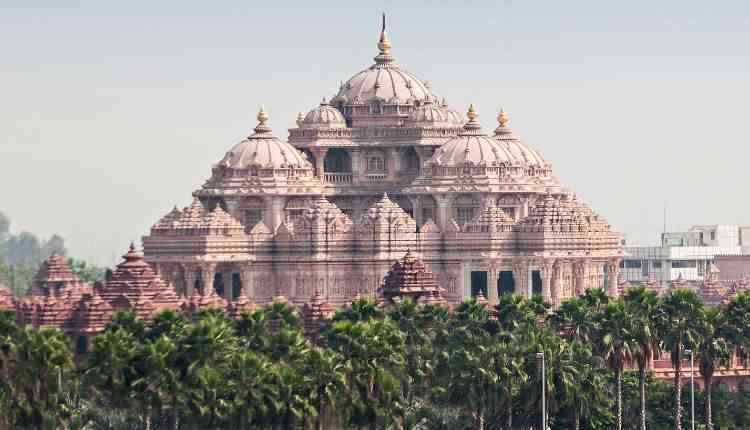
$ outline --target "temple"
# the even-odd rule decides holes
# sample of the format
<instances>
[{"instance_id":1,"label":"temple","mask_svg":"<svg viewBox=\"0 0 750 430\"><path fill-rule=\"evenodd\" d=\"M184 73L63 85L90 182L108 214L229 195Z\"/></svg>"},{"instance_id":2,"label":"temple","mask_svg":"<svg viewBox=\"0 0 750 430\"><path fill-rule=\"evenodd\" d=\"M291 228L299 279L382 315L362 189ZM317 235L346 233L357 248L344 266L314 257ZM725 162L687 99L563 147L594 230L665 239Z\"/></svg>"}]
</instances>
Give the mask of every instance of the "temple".
<instances>
[{"instance_id":1,"label":"temple","mask_svg":"<svg viewBox=\"0 0 750 430\"><path fill-rule=\"evenodd\" d=\"M383 26L373 63L340 84L338 90L306 113L300 113L284 141L273 131L269 112L262 107L257 115L258 123L250 135L233 146L212 167L209 179L193 193L192 203L181 209L175 208L155 223L143 241L145 259L185 298L207 288L228 303L244 296L261 306L281 295L299 307L311 302L317 292L336 308L350 302L354 296L377 296L379 289L392 300L391 284L380 285L393 264L409 252L434 274L429 286L415 286L415 299L457 302L481 294L493 305L501 293L540 294L554 305L589 288L604 288L612 296L618 293L619 235L598 215L555 178L550 164L539 152L523 142L511 128L509 114L499 111L495 131L486 132L480 124L477 108L469 105L465 116L438 95L431 84L403 68L394 58L390 39ZM419 292L422 287L441 294Z\"/></svg>"}]
</instances>

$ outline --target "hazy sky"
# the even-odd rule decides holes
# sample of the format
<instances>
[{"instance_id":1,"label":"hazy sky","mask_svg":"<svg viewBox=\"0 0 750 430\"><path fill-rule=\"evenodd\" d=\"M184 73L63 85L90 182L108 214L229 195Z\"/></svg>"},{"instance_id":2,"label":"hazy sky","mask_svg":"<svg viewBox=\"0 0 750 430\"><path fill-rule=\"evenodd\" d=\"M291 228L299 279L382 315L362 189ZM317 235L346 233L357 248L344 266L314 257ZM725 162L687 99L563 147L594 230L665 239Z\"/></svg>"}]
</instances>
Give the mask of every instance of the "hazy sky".
<instances>
[{"instance_id":1,"label":"hazy sky","mask_svg":"<svg viewBox=\"0 0 750 430\"><path fill-rule=\"evenodd\" d=\"M270 126L284 139L297 111L306 111L337 90L339 83L373 62L381 10L387 12L393 54L401 65L423 79L455 109L462 111L473 101L486 131L492 131L501 105L509 112L514 130L552 162L556 175L634 242L653 242L661 230L665 205L669 230L704 223L750 223L748 124L750 92L750 1L563 1L449 2L380 1L376 2L186 1L67 1L0 0L0 210L11 216L15 231L26 229L44 236L57 232L67 238L71 254L108 265L174 205L188 205L191 193L209 176L211 165L254 127L257 108L263 103L271 113Z\"/></svg>"}]
</instances>

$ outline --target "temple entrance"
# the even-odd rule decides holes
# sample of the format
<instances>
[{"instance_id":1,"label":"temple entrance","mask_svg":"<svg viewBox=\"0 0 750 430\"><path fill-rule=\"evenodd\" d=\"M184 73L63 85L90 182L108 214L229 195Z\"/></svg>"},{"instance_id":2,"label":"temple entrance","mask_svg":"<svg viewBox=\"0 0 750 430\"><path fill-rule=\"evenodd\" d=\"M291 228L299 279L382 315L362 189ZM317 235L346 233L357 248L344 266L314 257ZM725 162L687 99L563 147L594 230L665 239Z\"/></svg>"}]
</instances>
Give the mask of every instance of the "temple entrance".
<instances>
[{"instance_id":1,"label":"temple entrance","mask_svg":"<svg viewBox=\"0 0 750 430\"><path fill-rule=\"evenodd\" d=\"M515 293L515 283L512 271L500 271L499 276L497 282L497 287L499 295L506 294L511 294Z\"/></svg>"},{"instance_id":2,"label":"temple entrance","mask_svg":"<svg viewBox=\"0 0 750 430\"><path fill-rule=\"evenodd\" d=\"M487 298L487 271L471 271L471 296L474 297L478 296L480 291Z\"/></svg>"},{"instance_id":3,"label":"temple entrance","mask_svg":"<svg viewBox=\"0 0 750 430\"><path fill-rule=\"evenodd\" d=\"M241 282L241 277L239 273L233 273L232 276L232 299L235 299L241 296L242 283Z\"/></svg>"},{"instance_id":4,"label":"temple entrance","mask_svg":"<svg viewBox=\"0 0 750 430\"><path fill-rule=\"evenodd\" d=\"M214 274L213 287L215 291L219 296L223 297L225 289L223 275L219 273Z\"/></svg>"},{"instance_id":5,"label":"temple entrance","mask_svg":"<svg viewBox=\"0 0 750 430\"><path fill-rule=\"evenodd\" d=\"M539 270L536 270L532 271L532 295L541 295L542 293L542 282L541 273Z\"/></svg>"}]
</instances>

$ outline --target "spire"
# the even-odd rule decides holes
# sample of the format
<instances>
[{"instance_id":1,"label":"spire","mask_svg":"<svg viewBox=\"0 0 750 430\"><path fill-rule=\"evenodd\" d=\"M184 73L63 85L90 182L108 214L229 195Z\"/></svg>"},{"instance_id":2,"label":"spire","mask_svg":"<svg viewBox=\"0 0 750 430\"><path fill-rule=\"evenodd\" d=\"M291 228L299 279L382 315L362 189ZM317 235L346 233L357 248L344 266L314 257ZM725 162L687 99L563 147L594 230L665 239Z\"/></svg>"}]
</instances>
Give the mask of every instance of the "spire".
<instances>
[{"instance_id":1,"label":"spire","mask_svg":"<svg viewBox=\"0 0 750 430\"><path fill-rule=\"evenodd\" d=\"M498 126L495 130L495 136L504 135L510 135L512 132L508 125L510 118L502 107L497 117Z\"/></svg>"},{"instance_id":2,"label":"spire","mask_svg":"<svg viewBox=\"0 0 750 430\"><path fill-rule=\"evenodd\" d=\"M297 115L296 122L297 126L300 128L303 126L304 122L304 114L301 112L300 111Z\"/></svg>"},{"instance_id":3,"label":"spire","mask_svg":"<svg viewBox=\"0 0 750 430\"><path fill-rule=\"evenodd\" d=\"M269 120L269 116L265 109L263 105L261 105L256 117L259 123L254 130L256 135L260 134L269 133L271 132L271 128L265 124Z\"/></svg>"},{"instance_id":4,"label":"spire","mask_svg":"<svg viewBox=\"0 0 750 430\"><path fill-rule=\"evenodd\" d=\"M379 39L377 46L379 50L379 54L375 58L376 64L387 64L392 62L393 58L390 54L391 43L387 36L386 27L385 13L383 13L382 18L382 22L381 31Z\"/></svg>"},{"instance_id":5,"label":"spire","mask_svg":"<svg viewBox=\"0 0 750 430\"><path fill-rule=\"evenodd\" d=\"M477 120L478 114L473 104L470 104L467 112L467 116L469 120L464 126L461 135L476 135L481 133L481 126Z\"/></svg>"},{"instance_id":6,"label":"spire","mask_svg":"<svg viewBox=\"0 0 750 430\"><path fill-rule=\"evenodd\" d=\"M467 116L469 118L469 122L475 122L475 120L478 116L478 113L477 113L473 104L472 102L469 107L468 109Z\"/></svg>"},{"instance_id":7,"label":"spire","mask_svg":"<svg viewBox=\"0 0 750 430\"><path fill-rule=\"evenodd\" d=\"M509 117L502 107L498 115L497 120L501 128L502 127L506 127L510 120Z\"/></svg>"}]
</instances>

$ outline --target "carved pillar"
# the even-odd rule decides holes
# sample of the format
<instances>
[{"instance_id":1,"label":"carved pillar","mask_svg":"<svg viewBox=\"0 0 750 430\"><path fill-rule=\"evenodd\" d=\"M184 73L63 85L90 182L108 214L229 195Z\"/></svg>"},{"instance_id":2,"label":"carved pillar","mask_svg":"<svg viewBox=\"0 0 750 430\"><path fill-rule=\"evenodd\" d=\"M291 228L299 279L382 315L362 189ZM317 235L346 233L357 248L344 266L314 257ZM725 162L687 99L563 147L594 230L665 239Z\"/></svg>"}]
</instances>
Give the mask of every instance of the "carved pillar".
<instances>
[{"instance_id":1,"label":"carved pillar","mask_svg":"<svg viewBox=\"0 0 750 430\"><path fill-rule=\"evenodd\" d=\"M314 148L309 148L314 157L315 161L315 169L316 175L322 179L324 175L324 163L325 157L328 151L328 148L323 148L318 147Z\"/></svg>"},{"instance_id":2,"label":"carved pillar","mask_svg":"<svg viewBox=\"0 0 750 430\"><path fill-rule=\"evenodd\" d=\"M580 260L575 263L574 269L575 277L575 295L582 295L588 287L587 283L588 273L588 267L589 263L588 260Z\"/></svg>"},{"instance_id":3,"label":"carved pillar","mask_svg":"<svg viewBox=\"0 0 750 430\"><path fill-rule=\"evenodd\" d=\"M563 291L563 287L564 267L565 263L561 260L556 260L553 271L552 288L552 300L554 308L557 309L560 305L562 301Z\"/></svg>"},{"instance_id":4,"label":"carved pillar","mask_svg":"<svg viewBox=\"0 0 750 430\"><path fill-rule=\"evenodd\" d=\"M551 304L553 303L552 296L552 281L554 266L554 259L545 259L540 262L540 266L542 279L542 296L544 301Z\"/></svg>"},{"instance_id":5,"label":"carved pillar","mask_svg":"<svg viewBox=\"0 0 750 430\"><path fill-rule=\"evenodd\" d=\"M255 299L255 294L253 281L253 271L251 268L249 262L242 268L241 277L241 281L243 285L244 294L251 299Z\"/></svg>"},{"instance_id":6,"label":"carved pillar","mask_svg":"<svg viewBox=\"0 0 750 430\"><path fill-rule=\"evenodd\" d=\"M422 215L422 209L419 196L408 196L409 199L412 205L412 209L413 217L418 227L421 227L423 223Z\"/></svg>"},{"instance_id":7,"label":"carved pillar","mask_svg":"<svg viewBox=\"0 0 750 430\"><path fill-rule=\"evenodd\" d=\"M615 258L608 262L608 268L607 279L608 283L606 291L608 296L615 297L619 296L618 285L619 259Z\"/></svg>"},{"instance_id":8,"label":"carved pillar","mask_svg":"<svg viewBox=\"0 0 750 430\"><path fill-rule=\"evenodd\" d=\"M268 213L267 214L266 224L268 225L272 232L275 232L276 230L284 220L284 208L286 200L284 197L275 196L267 198L267 203L266 205Z\"/></svg>"},{"instance_id":9,"label":"carved pillar","mask_svg":"<svg viewBox=\"0 0 750 430\"><path fill-rule=\"evenodd\" d=\"M193 264L182 264L184 275L184 280L185 284L184 293L187 297L193 294L197 278L197 272L196 274L197 267Z\"/></svg>"},{"instance_id":10,"label":"carved pillar","mask_svg":"<svg viewBox=\"0 0 750 430\"><path fill-rule=\"evenodd\" d=\"M212 291L214 287L213 283L216 266L214 263L204 263L200 265L203 288L202 294L207 294Z\"/></svg>"},{"instance_id":11,"label":"carved pillar","mask_svg":"<svg viewBox=\"0 0 750 430\"><path fill-rule=\"evenodd\" d=\"M528 278L528 261L523 258L518 258L513 261L513 266L512 268L514 280L515 292L517 294L521 294L527 297L530 297L530 290L528 287L527 276Z\"/></svg>"},{"instance_id":12,"label":"carved pillar","mask_svg":"<svg viewBox=\"0 0 750 430\"><path fill-rule=\"evenodd\" d=\"M450 213L452 197L448 195L434 195L437 207L437 216L436 222L440 228L442 232L448 224L451 218Z\"/></svg>"},{"instance_id":13,"label":"carved pillar","mask_svg":"<svg viewBox=\"0 0 750 430\"><path fill-rule=\"evenodd\" d=\"M361 156L361 150L358 148L353 148L349 150L351 158L352 178L352 183L356 185L359 181L359 178L363 170L361 165L362 161Z\"/></svg>"},{"instance_id":14,"label":"carved pillar","mask_svg":"<svg viewBox=\"0 0 750 430\"><path fill-rule=\"evenodd\" d=\"M396 178L398 167L399 153L398 148L389 148L387 151L387 178L392 179Z\"/></svg>"},{"instance_id":15,"label":"carved pillar","mask_svg":"<svg viewBox=\"0 0 750 430\"><path fill-rule=\"evenodd\" d=\"M493 306L497 305L499 301L498 292L498 269L496 265L493 264L488 267L488 282L487 280L488 298L489 304Z\"/></svg>"}]
</instances>

